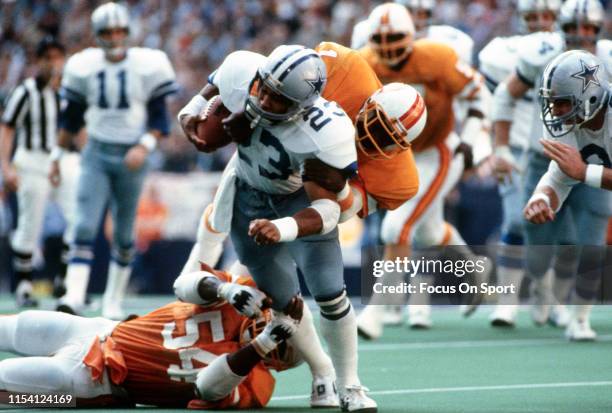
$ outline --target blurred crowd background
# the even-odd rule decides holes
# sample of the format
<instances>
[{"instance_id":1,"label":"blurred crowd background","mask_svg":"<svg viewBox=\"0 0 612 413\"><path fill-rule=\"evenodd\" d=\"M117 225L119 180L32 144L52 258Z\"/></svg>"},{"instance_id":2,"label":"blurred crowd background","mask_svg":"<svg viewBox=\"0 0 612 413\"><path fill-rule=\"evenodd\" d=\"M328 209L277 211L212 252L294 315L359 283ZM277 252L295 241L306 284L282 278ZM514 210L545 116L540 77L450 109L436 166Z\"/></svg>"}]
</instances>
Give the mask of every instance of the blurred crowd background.
<instances>
[{"instance_id":1,"label":"blurred crowd background","mask_svg":"<svg viewBox=\"0 0 612 413\"><path fill-rule=\"evenodd\" d=\"M126 0L131 16L131 44L162 49L168 54L176 71L181 90L170 102L172 116L205 84L208 74L217 67L229 52L239 49L246 49L266 54L281 43L297 43L312 47L324 40L349 45L352 29L356 22L365 18L380 1L363 0ZM85 0L0 0L0 102L25 77L31 75L34 47L43 36L49 34L59 37L67 47L68 55L95 44L90 29L90 14L101 1ZM434 19L436 23L449 24L467 32L475 42L474 55L493 37L515 33L519 26L513 0L443 0L437 2ZM484 243L492 237L500 220L500 207L493 178L482 174L466 179L449 201L449 215L470 243ZM155 155L154 169L163 173L187 173L222 170L234 148L226 147L212 155L197 153L182 134L175 120L172 132ZM168 214L160 200L160 188L149 186L144 195L146 205L142 208L140 232L141 251L146 252L152 241L164 237L156 224ZM6 235L11 224L10 208L0 208L0 245L0 281L3 267L7 268ZM62 227L51 205L46 233L51 235ZM364 238L368 238L369 231L364 231Z\"/></svg>"}]
</instances>

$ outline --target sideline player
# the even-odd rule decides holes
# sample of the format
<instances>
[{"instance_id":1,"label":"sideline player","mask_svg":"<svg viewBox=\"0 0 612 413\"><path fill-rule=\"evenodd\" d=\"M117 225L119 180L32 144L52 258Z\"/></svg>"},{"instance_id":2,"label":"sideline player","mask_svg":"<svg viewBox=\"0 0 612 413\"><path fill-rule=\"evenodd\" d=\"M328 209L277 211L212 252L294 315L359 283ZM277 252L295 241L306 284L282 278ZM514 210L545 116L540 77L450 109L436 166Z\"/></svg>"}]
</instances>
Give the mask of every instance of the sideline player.
<instances>
[{"instance_id":1,"label":"sideline player","mask_svg":"<svg viewBox=\"0 0 612 413\"><path fill-rule=\"evenodd\" d=\"M350 411L376 411L376 403L366 395L357 375L357 342L354 313L344 290L342 265L336 227L340 216L340 208L336 200L336 194L323 188L313 181L302 182L301 166L309 159L333 170L342 170L356 163L356 154L353 139L354 129L350 120L338 106L319 97L326 81L326 68L320 57L314 50L296 46L280 46L267 58L252 52L241 51L230 54L223 63L209 78L209 83L195 100L201 103L196 109L189 105L178 116L199 114L203 102L219 93L225 106L233 113L223 121L229 133L239 141L238 152L225 171L235 168L236 184L228 186L231 196L217 205L233 205L233 211L212 211L226 223L214 227L228 229L231 219L231 235L240 260L259 283L259 287L273 299L273 306L283 306L298 289L295 263L301 270L321 310L322 333L328 342L338 381L338 388L343 409ZM306 353L311 344L308 339L294 341L296 348ZM265 274L278 274L273 280Z\"/></svg>"},{"instance_id":2,"label":"sideline player","mask_svg":"<svg viewBox=\"0 0 612 413\"><path fill-rule=\"evenodd\" d=\"M359 51L372 67L383 84L396 81L412 84L423 96L428 115L425 128L412 145L420 180L419 191L416 196L398 208L387 213L382 224L381 235L385 244L385 259L393 260L410 254L410 245L422 247L466 244L454 227L443 220L443 201L446 194L454 187L464 169L464 153L470 154L463 143L475 142L483 133L488 93L479 74L467 64L459 60L455 52L449 46L425 39L414 41L415 31L410 14L404 6L392 3L386 3L374 8L368 19L370 26L370 43ZM410 324L414 327L427 328L431 325L429 294L411 296L409 311ZM382 332L382 306L367 306L359 317L360 332L366 337L377 338ZM460 138L454 131L453 99L463 100L468 108L467 115ZM465 315L473 312L477 305L476 301L465 308ZM465 246L461 251L467 258L474 255ZM396 274L398 279L403 275Z\"/></svg>"},{"instance_id":3,"label":"sideline player","mask_svg":"<svg viewBox=\"0 0 612 413\"><path fill-rule=\"evenodd\" d=\"M65 47L55 39L46 36L38 45L36 51L36 62L37 74L23 81L8 98L7 104L2 116L2 125L0 129L0 160L5 187L9 190L17 192L18 206L18 224L12 239L13 265L17 277L16 300L19 307L34 307L38 303L31 297L32 289L32 256L37 246L42 229L47 200L51 198L59 202L67 224L64 234L64 249L61 262L65 264L68 245L71 240L76 198L75 189L79 168L79 155L71 152L62 160L61 167L65 174L65 180L59 188L53 188L46 177L51 163L50 153L56 146L60 101L58 92L65 58ZM65 274L65 265L56 277L56 284ZM17 148L12 162L11 158L14 142Z\"/></svg>"},{"instance_id":4,"label":"sideline player","mask_svg":"<svg viewBox=\"0 0 612 413\"><path fill-rule=\"evenodd\" d=\"M566 266L564 273L556 273L552 298L545 275L550 266L557 245L567 237L577 239L570 244L585 245L605 245L605 223L612 212L612 202L609 193L578 183L557 215L557 220L541 225L527 223L525 228L526 242L532 248L526 248L525 259L526 273L533 281L534 305L532 309L532 317L537 324L544 324L551 318L555 323L557 303L566 301L574 283L577 264ZM539 90L544 66L565 50L583 49L602 57L604 63L610 59L611 40L599 39L604 26L604 11L598 0L568 0L562 5L559 19L560 31L553 33L536 33L522 38L519 47L519 57L516 72L496 88L493 109L495 124L508 120L502 114L511 112L512 104L530 89ZM527 170L525 176L524 199L529 199L539 181L546 171L550 162L544 155L540 140L542 136L542 123L534 117L530 133ZM578 327L586 327L581 331L577 329L568 329L569 339L579 339L584 336L592 336L585 323L573 323ZM574 225L576 234L568 234L564 218L580 221L582 225ZM564 249L576 256L580 252L578 248L570 245ZM534 110L540 113L540 105L534 102ZM496 131L499 132L499 126L495 125Z\"/></svg>"},{"instance_id":5,"label":"sideline player","mask_svg":"<svg viewBox=\"0 0 612 413\"><path fill-rule=\"evenodd\" d=\"M539 181L524 211L525 218L534 224L543 224L553 220L575 185L580 182L599 190L612 190L612 112L609 76L602 60L585 51L572 50L559 55L545 68L540 93L542 104L541 114L546 130L546 138L541 140L545 155L551 159L548 170ZM586 245L581 258L588 261L580 267L572 302L575 306L573 318L566 331L567 337L574 340L593 340L597 336L590 326L589 315L605 270L602 265L606 256L600 256L603 248L593 251ZM573 211L577 226L591 224L591 220ZM583 208L600 208L606 205L584 205L588 200L582 199ZM605 232L607 217L603 217L598 223L603 227Z\"/></svg>"},{"instance_id":6,"label":"sideline player","mask_svg":"<svg viewBox=\"0 0 612 413\"><path fill-rule=\"evenodd\" d=\"M262 293L255 289L251 277L240 277L207 268L207 270L183 275L175 281L175 290L181 302L174 302L145 315L121 322L100 318L87 318L49 311L28 311L15 315L0 317L0 350L18 353L26 357L5 359L0 364L0 390L27 393L62 393L77 397L77 407L133 407L136 403L165 407L211 409L243 409L264 407L270 399L276 383L268 369L284 370L298 365L302 359L285 341L296 331L303 303L297 296L287 309L288 315L276 312L271 317L268 310L259 314L256 300L244 301L243 296L258 297L261 305Z\"/></svg>"},{"instance_id":7,"label":"sideline player","mask_svg":"<svg viewBox=\"0 0 612 413\"><path fill-rule=\"evenodd\" d=\"M110 2L99 6L92 14L92 27L99 47L86 49L72 56L67 63L62 86L68 103L62 114L58 148L55 153L50 174L51 181L56 184L60 181L59 160L75 135L86 125L88 138L82 157L82 173L79 180L75 241L71 247L70 258L66 279L67 292L60 300L59 311L78 312L83 306L93 259L93 243L102 217L109 202L114 225L113 243L106 287L102 302L103 316L113 319L123 319L121 304L128 284L133 256L134 222L137 204L147 169L147 156L155 149L158 139L169 132L169 126L165 98L176 90L174 71L164 51L127 46L130 27L128 10L122 5Z\"/></svg>"},{"instance_id":8,"label":"sideline player","mask_svg":"<svg viewBox=\"0 0 612 413\"><path fill-rule=\"evenodd\" d=\"M492 326L510 327L515 325L520 287L524 276L523 248L524 240L524 219L522 215L523 199L523 176L526 160L526 152L529 145L530 127L538 114L534 110L533 103L538 97L530 90L524 97L516 101L514 107L509 113L498 113L511 123L510 129L500 129L501 122L496 123L494 168L499 181L499 192L502 199L503 213L501 236L497 258L497 281L499 285L515 285L517 293L500 295L496 306L490 317ZM510 75L517 65L520 41L526 34L538 32L553 32L561 4L560 0L521 0L516 3L522 30L526 33L507 37L496 37L483 48L479 55L480 71L485 78L488 87L492 91ZM555 271L563 271L562 266L567 264L561 259L554 261L558 267ZM560 317L554 318L562 324L568 322Z\"/></svg>"}]
</instances>

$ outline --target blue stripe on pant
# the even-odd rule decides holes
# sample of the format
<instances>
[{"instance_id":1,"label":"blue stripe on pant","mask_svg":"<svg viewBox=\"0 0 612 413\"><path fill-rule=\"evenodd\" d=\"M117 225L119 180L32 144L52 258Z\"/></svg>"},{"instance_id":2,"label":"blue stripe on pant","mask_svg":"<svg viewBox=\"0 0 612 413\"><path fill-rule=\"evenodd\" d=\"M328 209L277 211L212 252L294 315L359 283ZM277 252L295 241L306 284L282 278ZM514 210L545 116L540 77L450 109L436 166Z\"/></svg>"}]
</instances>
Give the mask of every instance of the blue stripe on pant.
<instances>
[{"instance_id":1,"label":"blue stripe on pant","mask_svg":"<svg viewBox=\"0 0 612 413\"><path fill-rule=\"evenodd\" d=\"M137 206L147 169L147 165L135 171L131 171L124 165L124 158L131 145L109 144L90 139L84 149L81 162L82 170L79 179L77 198L76 238L78 244L92 243L95 238L100 223L109 205L112 214L113 224L113 246L115 250L114 257L128 257L117 262L122 265L128 265L134 240L134 224Z\"/></svg>"},{"instance_id":2,"label":"blue stripe on pant","mask_svg":"<svg viewBox=\"0 0 612 413\"><path fill-rule=\"evenodd\" d=\"M297 268L302 272L307 286L314 297L335 296L344 290L343 265L337 229L327 234L301 238L292 242L263 246L257 245L248 234L248 227L251 220L260 218L273 219L292 215L311 204L303 188L290 195L270 195L257 190L238 180L238 189L234 203L231 235L233 244L242 263L247 266L259 288L273 299L273 308L281 311L295 294L299 292Z\"/></svg>"}]
</instances>

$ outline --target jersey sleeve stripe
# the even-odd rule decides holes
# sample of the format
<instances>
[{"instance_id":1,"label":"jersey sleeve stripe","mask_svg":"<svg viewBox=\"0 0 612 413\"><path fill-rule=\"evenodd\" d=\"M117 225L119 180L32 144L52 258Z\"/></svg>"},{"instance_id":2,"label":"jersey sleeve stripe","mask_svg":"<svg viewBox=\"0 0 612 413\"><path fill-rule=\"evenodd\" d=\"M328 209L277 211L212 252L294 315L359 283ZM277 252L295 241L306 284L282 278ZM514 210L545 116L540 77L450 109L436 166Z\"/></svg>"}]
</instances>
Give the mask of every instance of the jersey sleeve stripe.
<instances>
[{"instance_id":1,"label":"jersey sleeve stripe","mask_svg":"<svg viewBox=\"0 0 612 413\"><path fill-rule=\"evenodd\" d=\"M215 80L216 75L218 71L219 70L215 70L215 71L211 73L208 77L207 82L212 85L214 85L216 86L214 82Z\"/></svg>"},{"instance_id":2,"label":"jersey sleeve stripe","mask_svg":"<svg viewBox=\"0 0 612 413\"><path fill-rule=\"evenodd\" d=\"M13 93L8 99L7 106L3 114L2 118L2 122L13 128L15 127L18 119L19 119L22 112L25 107L25 104L28 98L28 94L26 88L21 84Z\"/></svg>"},{"instance_id":3,"label":"jersey sleeve stripe","mask_svg":"<svg viewBox=\"0 0 612 413\"><path fill-rule=\"evenodd\" d=\"M173 93L178 92L178 87L177 83L173 80L168 81L163 83L156 87L151 93L150 100Z\"/></svg>"},{"instance_id":4,"label":"jersey sleeve stripe","mask_svg":"<svg viewBox=\"0 0 612 413\"><path fill-rule=\"evenodd\" d=\"M534 83L526 77L517 69L516 72L517 77L525 84L529 86L529 87L533 87L534 85Z\"/></svg>"},{"instance_id":5,"label":"jersey sleeve stripe","mask_svg":"<svg viewBox=\"0 0 612 413\"><path fill-rule=\"evenodd\" d=\"M77 103L84 104L88 103L86 97L82 94L78 92L73 89L66 87L62 87L61 91L61 95L65 98L72 101L74 101Z\"/></svg>"}]
</instances>

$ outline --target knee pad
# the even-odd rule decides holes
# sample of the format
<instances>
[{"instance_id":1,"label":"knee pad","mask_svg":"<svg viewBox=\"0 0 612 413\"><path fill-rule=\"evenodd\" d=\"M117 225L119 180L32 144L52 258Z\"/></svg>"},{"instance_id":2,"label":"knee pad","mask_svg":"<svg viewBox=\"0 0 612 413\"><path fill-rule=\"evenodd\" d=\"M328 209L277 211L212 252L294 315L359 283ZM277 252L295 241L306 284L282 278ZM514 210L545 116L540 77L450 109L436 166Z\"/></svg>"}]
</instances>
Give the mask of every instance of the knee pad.
<instances>
[{"instance_id":1,"label":"knee pad","mask_svg":"<svg viewBox=\"0 0 612 413\"><path fill-rule=\"evenodd\" d=\"M424 248L425 247L437 246L441 244L445 237L447 229L445 225L436 225L435 227L426 223L425 223L416 227L413 237L413 243L415 246Z\"/></svg>"},{"instance_id":2,"label":"knee pad","mask_svg":"<svg viewBox=\"0 0 612 413\"><path fill-rule=\"evenodd\" d=\"M348 314L351 308L351 304L347 296L345 288L341 292L327 297L314 297L320 309L321 316L330 320L339 320Z\"/></svg>"}]
</instances>

